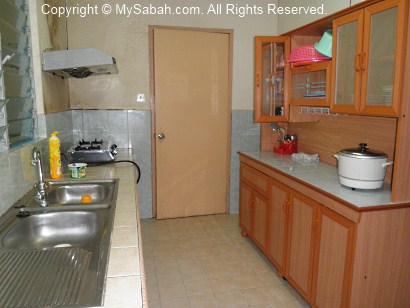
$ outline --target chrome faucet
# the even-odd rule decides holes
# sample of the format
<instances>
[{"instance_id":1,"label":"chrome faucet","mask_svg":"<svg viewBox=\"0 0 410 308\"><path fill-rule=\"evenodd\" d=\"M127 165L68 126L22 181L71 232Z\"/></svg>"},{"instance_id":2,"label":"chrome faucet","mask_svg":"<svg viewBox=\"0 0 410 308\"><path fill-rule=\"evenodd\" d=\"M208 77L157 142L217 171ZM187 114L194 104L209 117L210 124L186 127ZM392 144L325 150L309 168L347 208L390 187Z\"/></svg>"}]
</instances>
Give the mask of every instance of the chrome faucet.
<instances>
[{"instance_id":1,"label":"chrome faucet","mask_svg":"<svg viewBox=\"0 0 410 308\"><path fill-rule=\"evenodd\" d=\"M32 165L34 166L38 165L38 174L39 182L34 186L37 187L37 192L36 201L38 201L39 202L41 207L45 207L47 206L47 202L45 189L45 185L43 173L42 164L41 154L38 148L34 146L32 154Z\"/></svg>"}]
</instances>

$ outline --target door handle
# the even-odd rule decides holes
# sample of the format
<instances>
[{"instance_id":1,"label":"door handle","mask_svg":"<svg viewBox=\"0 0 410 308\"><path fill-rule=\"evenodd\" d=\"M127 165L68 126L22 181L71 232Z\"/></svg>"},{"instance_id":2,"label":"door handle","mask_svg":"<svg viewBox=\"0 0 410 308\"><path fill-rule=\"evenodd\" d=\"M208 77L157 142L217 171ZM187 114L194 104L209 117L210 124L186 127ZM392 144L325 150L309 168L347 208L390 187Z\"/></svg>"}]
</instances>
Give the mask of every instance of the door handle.
<instances>
[{"instance_id":1,"label":"door handle","mask_svg":"<svg viewBox=\"0 0 410 308\"><path fill-rule=\"evenodd\" d=\"M158 139L162 140L166 138L165 137L164 133L160 133L157 135Z\"/></svg>"}]
</instances>

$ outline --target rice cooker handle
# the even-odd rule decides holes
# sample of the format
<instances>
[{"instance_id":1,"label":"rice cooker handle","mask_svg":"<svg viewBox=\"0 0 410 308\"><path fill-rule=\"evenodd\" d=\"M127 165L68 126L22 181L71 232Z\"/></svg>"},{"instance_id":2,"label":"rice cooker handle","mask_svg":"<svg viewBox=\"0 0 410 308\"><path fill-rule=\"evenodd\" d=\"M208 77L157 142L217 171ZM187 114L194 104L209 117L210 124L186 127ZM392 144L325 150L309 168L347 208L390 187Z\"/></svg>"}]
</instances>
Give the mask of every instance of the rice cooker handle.
<instances>
[{"instance_id":1,"label":"rice cooker handle","mask_svg":"<svg viewBox=\"0 0 410 308\"><path fill-rule=\"evenodd\" d=\"M334 154L333 157L335 157L338 161L339 159L339 155L338 154Z\"/></svg>"},{"instance_id":2,"label":"rice cooker handle","mask_svg":"<svg viewBox=\"0 0 410 308\"><path fill-rule=\"evenodd\" d=\"M395 162L385 162L387 163L383 163L382 166L383 168L387 168L386 167L393 164Z\"/></svg>"},{"instance_id":3,"label":"rice cooker handle","mask_svg":"<svg viewBox=\"0 0 410 308\"><path fill-rule=\"evenodd\" d=\"M363 152L367 151L368 150L367 145L367 143L361 143L359 144L360 148L360 151Z\"/></svg>"}]
</instances>

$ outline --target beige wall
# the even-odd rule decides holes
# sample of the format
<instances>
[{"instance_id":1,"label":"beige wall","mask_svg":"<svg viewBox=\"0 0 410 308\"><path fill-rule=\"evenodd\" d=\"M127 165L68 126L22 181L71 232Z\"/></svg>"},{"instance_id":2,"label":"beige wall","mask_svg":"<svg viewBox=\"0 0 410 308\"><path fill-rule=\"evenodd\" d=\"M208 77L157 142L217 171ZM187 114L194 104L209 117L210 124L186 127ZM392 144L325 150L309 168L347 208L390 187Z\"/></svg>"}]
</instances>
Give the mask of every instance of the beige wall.
<instances>
[{"instance_id":1,"label":"beige wall","mask_svg":"<svg viewBox=\"0 0 410 308\"><path fill-rule=\"evenodd\" d=\"M279 0L279 6L301 6L305 7L309 6L313 6L317 7L323 4L325 13L330 14L341 10L355 4L356 4L364 0ZM278 24L278 33L280 34L284 33L319 19L326 16L322 15L316 15L308 14L310 15L301 14L299 15L279 15Z\"/></svg>"},{"instance_id":2,"label":"beige wall","mask_svg":"<svg viewBox=\"0 0 410 308\"><path fill-rule=\"evenodd\" d=\"M190 15L186 16L174 15L141 15L128 17L112 14L104 16L100 14L83 18L77 16L68 18L69 38L69 48L95 47L113 56L117 59L119 74L111 76L102 76L78 80L70 79L70 90L71 108L132 109L149 109L148 103L136 104L136 93L144 93L149 102L148 25L159 25L193 27L234 29L233 90L233 109L252 109L253 105L253 36L258 35L277 35L277 16L265 14L248 16L243 18L237 16L219 15ZM203 10L207 10L210 3L232 3L228 1L191 1L169 1L173 6L180 5L200 6ZM257 1L257 5L266 7L268 3L275 3L275 1L264 0ZM159 0L148 1L153 5L162 5L167 1ZM134 5L135 1L119 1L114 3ZM100 0L89 0L90 5L101 4ZM69 5L76 5L78 1L68 0Z\"/></svg>"},{"instance_id":3,"label":"beige wall","mask_svg":"<svg viewBox=\"0 0 410 308\"><path fill-rule=\"evenodd\" d=\"M69 101L68 81L53 76L47 73L42 73L41 60L41 54L44 50L53 49L64 49L66 45L65 42L65 20L56 18L42 14L41 7L45 2L50 3L62 3L62 1L54 0L37 0L29 2L30 16L30 25L32 33L33 62L34 70L34 78L36 95L37 113L42 114L68 110L70 108Z\"/></svg>"}]
</instances>

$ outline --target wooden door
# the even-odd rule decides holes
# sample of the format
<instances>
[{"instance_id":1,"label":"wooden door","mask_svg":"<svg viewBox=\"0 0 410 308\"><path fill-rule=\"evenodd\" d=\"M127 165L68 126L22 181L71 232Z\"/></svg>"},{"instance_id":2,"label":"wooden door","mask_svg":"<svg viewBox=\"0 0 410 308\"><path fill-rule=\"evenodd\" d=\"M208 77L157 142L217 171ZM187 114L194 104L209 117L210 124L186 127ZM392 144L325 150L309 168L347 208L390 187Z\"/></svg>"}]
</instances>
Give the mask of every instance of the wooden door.
<instances>
[{"instance_id":1,"label":"wooden door","mask_svg":"<svg viewBox=\"0 0 410 308\"><path fill-rule=\"evenodd\" d=\"M264 122L287 121L289 114L289 109L288 100L290 81L290 64L287 62L290 51L290 37L285 37L257 36L255 39L255 74L254 78L255 82L254 91L254 116L255 122Z\"/></svg>"},{"instance_id":2,"label":"wooden door","mask_svg":"<svg viewBox=\"0 0 410 308\"><path fill-rule=\"evenodd\" d=\"M398 113L399 105L401 98L401 87L403 75L403 67L405 52L404 45L406 38L405 27L408 1L404 0L394 0L390 1L385 1L365 8L364 11L364 30L362 61L361 69L362 71L362 80L360 106L360 113L375 115L396 116Z\"/></svg>"},{"instance_id":3,"label":"wooden door","mask_svg":"<svg viewBox=\"0 0 410 308\"><path fill-rule=\"evenodd\" d=\"M269 220L269 233L268 256L277 269L280 275L284 275L286 255L286 232L290 189L285 185L273 179L271 181L271 194Z\"/></svg>"},{"instance_id":4,"label":"wooden door","mask_svg":"<svg viewBox=\"0 0 410 308\"><path fill-rule=\"evenodd\" d=\"M333 48L331 100L331 112L355 113L359 112L361 84L361 65L363 37L363 9L337 19L333 20Z\"/></svg>"},{"instance_id":5,"label":"wooden door","mask_svg":"<svg viewBox=\"0 0 410 308\"><path fill-rule=\"evenodd\" d=\"M254 215L253 228L253 237L255 242L265 254L267 250L268 238L268 221L269 209L268 211L269 204L268 199L262 195L254 191L253 204Z\"/></svg>"},{"instance_id":6,"label":"wooden door","mask_svg":"<svg viewBox=\"0 0 410 308\"><path fill-rule=\"evenodd\" d=\"M287 253L286 276L295 288L306 300L310 301L310 297L312 285L314 250L316 222L318 203L315 201L297 192L292 190L291 195L290 221L289 232L289 239Z\"/></svg>"},{"instance_id":7,"label":"wooden door","mask_svg":"<svg viewBox=\"0 0 410 308\"><path fill-rule=\"evenodd\" d=\"M223 213L227 212L227 200L230 151L230 44L230 35L226 33L189 30L183 29L153 28L153 55L155 103L155 153L157 218L166 218Z\"/></svg>"},{"instance_id":8,"label":"wooden door","mask_svg":"<svg viewBox=\"0 0 410 308\"><path fill-rule=\"evenodd\" d=\"M252 236L251 232L252 228L253 212L253 190L247 185L241 181L240 186L240 226L242 230L242 235L246 236L247 235L248 235Z\"/></svg>"},{"instance_id":9,"label":"wooden door","mask_svg":"<svg viewBox=\"0 0 410 308\"><path fill-rule=\"evenodd\" d=\"M336 213L320 205L319 215L320 225L318 232L318 239L316 243L312 298L315 307L347 307L349 292L349 282L351 278L354 247L354 237L355 223Z\"/></svg>"}]
</instances>

